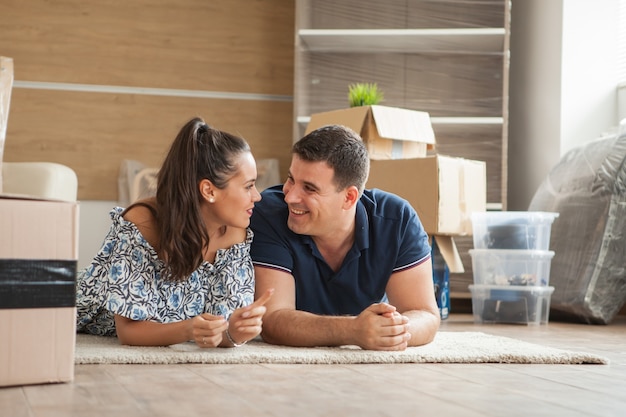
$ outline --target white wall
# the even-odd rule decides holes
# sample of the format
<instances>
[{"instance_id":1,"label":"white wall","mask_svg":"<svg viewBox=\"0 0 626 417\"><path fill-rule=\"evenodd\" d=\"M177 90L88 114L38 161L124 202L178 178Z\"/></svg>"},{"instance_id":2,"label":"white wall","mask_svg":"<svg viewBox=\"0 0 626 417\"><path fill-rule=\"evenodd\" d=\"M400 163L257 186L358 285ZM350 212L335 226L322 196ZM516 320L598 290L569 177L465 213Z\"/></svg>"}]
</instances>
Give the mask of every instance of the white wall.
<instances>
[{"instance_id":1,"label":"white wall","mask_svg":"<svg viewBox=\"0 0 626 417\"><path fill-rule=\"evenodd\" d=\"M561 154L575 146L595 138L618 123L617 116L618 54L618 4L620 0L563 0L564 40L563 44L562 113L562 123Z\"/></svg>"},{"instance_id":2,"label":"white wall","mask_svg":"<svg viewBox=\"0 0 626 417\"><path fill-rule=\"evenodd\" d=\"M111 222L108 212L119 203L115 201L80 201L79 240L79 257L77 267L80 270L89 264L100 248L105 236L109 229Z\"/></svg>"},{"instance_id":3,"label":"white wall","mask_svg":"<svg viewBox=\"0 0 626 417\"><path fill-rule=\"evenodd\" d=\"M593 139L618 124L617 105L617 34L618 0L512 0L511 26L510 103L509 110L508 195L507 210L526 210L536 190L550 170L569 149Z\"/></svg>"}]
</instances>

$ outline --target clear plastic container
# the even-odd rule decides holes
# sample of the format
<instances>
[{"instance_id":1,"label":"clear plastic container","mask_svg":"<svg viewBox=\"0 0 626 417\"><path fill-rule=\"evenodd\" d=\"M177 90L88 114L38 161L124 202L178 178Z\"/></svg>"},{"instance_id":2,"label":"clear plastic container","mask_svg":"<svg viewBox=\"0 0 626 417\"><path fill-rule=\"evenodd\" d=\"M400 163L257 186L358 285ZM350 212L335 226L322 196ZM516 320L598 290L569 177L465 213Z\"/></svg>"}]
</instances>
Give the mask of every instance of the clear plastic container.
<instances>
[{"instance_id":1,"label":"clear plastic container","mask_svg":"<svg viewBox=\"0 0 626 417\"><path fill-rule=\"evenodd\" d=\"M534 286L508 287L485 285L468 285L472 296L472 306L474 323L506 323L536 325L545 324L549 322L550 302L554 287L544 286L538 287Z\"/></svg>"},{"instance_id":2,"label":"clear plastic container","mask_svg":"<svg viewBox=\"0 0 626 417\"><path fill-rule=\"evenodd\" d=\"M551 251L525 250L486 249L474 249L469 250L472 260L473 279L474 284L508 286L545 286L549 284L551 261L556 252Z\"/></svg>"},{"instance_id":3,"label":"clear plastic container","mask_svg":"<svg viewBox=\"0 0 626 417\"><path fill-rule=\"evenodd\" d=\"M474 249L507 249L530 250L549 250L551 228L552 224L559 214L551 212L521 211L505 211L501 212L473 212L471 215Z\"/></svg>"}]
</instances>

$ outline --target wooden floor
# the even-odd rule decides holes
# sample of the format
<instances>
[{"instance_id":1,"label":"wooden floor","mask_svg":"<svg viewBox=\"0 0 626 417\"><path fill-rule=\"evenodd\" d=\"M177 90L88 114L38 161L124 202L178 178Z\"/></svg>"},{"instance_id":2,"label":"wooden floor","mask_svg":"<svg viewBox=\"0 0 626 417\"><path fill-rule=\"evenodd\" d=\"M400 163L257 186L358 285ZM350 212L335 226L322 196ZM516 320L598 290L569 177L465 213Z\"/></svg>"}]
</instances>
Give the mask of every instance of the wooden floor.
<instances>
[{"instance_id":1,"label":"wooden floor","mask_svg":"<svg viewBox=\"0 0 626 417\"><path fill-rule=\"evenodd\" d=\"M601 354L611 360L611 365L522 365L500 364L290 365L82 365L75 368L75 380L69 383L6 388L0 389L0 417L101 416L251 416L461 416L465 417L482 416L568 416L601 417L626 415L626 317L621 316L608 326L597 326L551 322L545 326L475 325L470 315L453 315L441 325L444 331L476 331L507 336L555 347Z\"/></svg>"}]
</instances>

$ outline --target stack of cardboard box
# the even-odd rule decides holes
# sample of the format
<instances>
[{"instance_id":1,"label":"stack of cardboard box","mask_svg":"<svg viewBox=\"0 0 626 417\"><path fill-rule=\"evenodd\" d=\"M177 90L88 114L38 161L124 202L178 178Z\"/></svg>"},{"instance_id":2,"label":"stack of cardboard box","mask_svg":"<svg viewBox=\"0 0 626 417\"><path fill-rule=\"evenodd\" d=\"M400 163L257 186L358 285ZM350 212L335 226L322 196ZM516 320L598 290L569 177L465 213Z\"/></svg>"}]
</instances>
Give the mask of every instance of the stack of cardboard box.
<instances>
[{"instance_id":1,"label":"stack of cardboard box","mask_svg":"<svg viewBox=\"0 0 626 417\"><path fill-rule=\"evenodd\" d=\"M75 327L76 319L75 296L75 279L78 254L78 206L76 202L42 200L34 197L2 194L0 176L0 387L29 384L71 381L74 376ZM13 81L13 62L11 58L0 57L0 172L2 172L2 153L6 131L11 90Z\"/></svg>"},{"instance_id":2,"label":"stack of cardboard box","mask_svg":"<svg viewBox=\"0 0 626 417\"><path fill-rule=\"evenodd\" d=\"M442 318L447 318L450 306L449 293L449 273L463 273L464 268L454 241L454 236L472 235L471 212L486 211L486 162L435 154L435 137L428 113L399 108L374 105L313 114L307 127L306 133L327 124L340 124L351 128L360 134L367 146L370 156L371 169L366 188L377 188L394 193L404 198L415 208L430 238L433 251L433 272L437 299Z\"/></svg>"}]
</instances>

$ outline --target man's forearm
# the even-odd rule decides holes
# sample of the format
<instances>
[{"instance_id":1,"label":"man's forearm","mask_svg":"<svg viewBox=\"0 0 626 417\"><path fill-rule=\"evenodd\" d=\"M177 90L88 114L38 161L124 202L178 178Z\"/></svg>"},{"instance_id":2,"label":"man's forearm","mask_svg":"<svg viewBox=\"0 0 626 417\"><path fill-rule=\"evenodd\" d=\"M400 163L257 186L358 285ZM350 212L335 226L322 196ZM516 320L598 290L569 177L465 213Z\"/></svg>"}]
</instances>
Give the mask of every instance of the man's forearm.
<instances>
[{"instance_id":1,"label":"man's forearm","mask_svg":"<svg viewBox=\"0 0 626 417\"><path fill-rule=\"evenodd\" d=\"M323 316L296 310L277 310L264 317L262 336L267 343L302 347L325 346L336 346L347 345L356 343L353 337L353 325L355 317L349 316Z\"/></svg>"}]
</instances>

